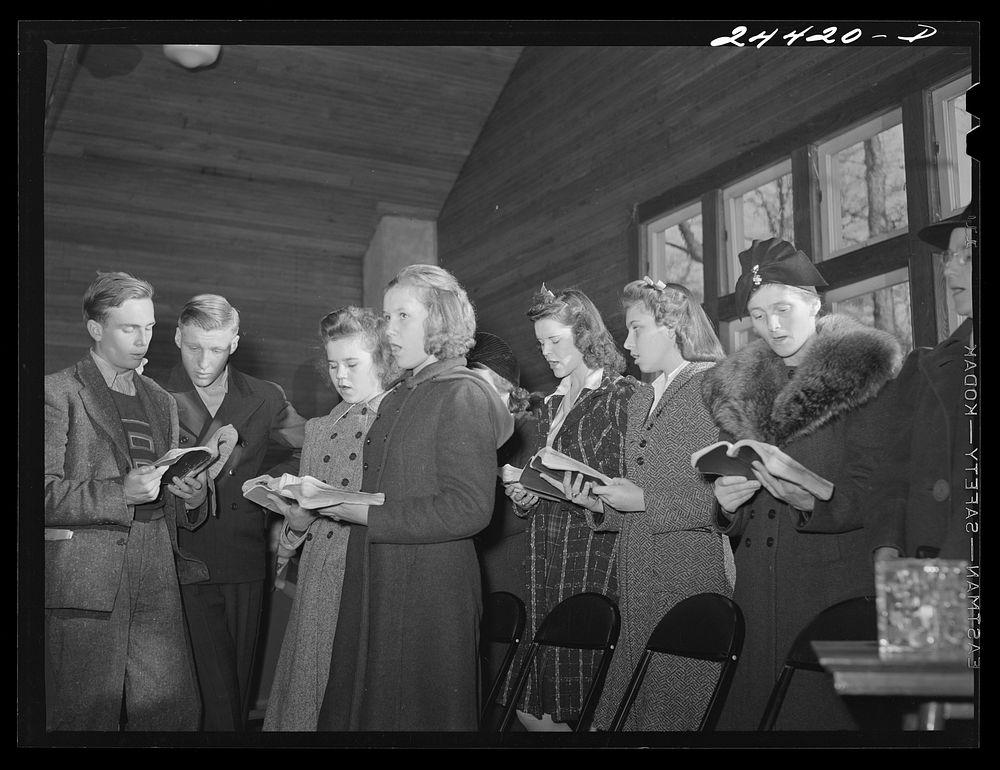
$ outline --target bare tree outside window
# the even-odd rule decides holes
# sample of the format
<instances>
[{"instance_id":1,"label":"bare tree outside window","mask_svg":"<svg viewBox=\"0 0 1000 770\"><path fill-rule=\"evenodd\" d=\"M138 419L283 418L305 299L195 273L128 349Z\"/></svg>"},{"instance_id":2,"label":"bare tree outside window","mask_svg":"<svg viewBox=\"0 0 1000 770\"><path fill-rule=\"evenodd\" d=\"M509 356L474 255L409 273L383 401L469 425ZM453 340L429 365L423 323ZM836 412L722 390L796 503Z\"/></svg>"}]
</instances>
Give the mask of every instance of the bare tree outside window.
<instances>
[{"instance_id":1,"label":"bare tree outside window","mask_svg":"<svg viewBox=\"0 0 1000 770\"><path fill-rule=\"evenodd\" d=\"M702 217L700 214L681 222L663 231L663 259L657 276L664 281L681 284L688 288L699 302L704 302L703 251Z\"/></svg>"},{"instance_id":2,"label":"bare tree outside window","mask_svg":"<svg viewBox=\"0 0 1000 770\"><path fill-rule=\"evenodd\" d=\"M741 196L743 242L740 251L750 247L753 240L763 240L774 237L791 242L794 240L792 176L788 173L750 190Z\"/></svg>"},{"instance_id":3,"label":"bare tree outside window","mask_svg":"<svg viewBox=\"0 0 1000 770\"><path fill-rule=\"evenodd\" d=\"M906 184L904 164L902 124L872 136L837 153L834 158L840 194L841 249L857 246L907 226Z\"/></svg>"}]
</instances>

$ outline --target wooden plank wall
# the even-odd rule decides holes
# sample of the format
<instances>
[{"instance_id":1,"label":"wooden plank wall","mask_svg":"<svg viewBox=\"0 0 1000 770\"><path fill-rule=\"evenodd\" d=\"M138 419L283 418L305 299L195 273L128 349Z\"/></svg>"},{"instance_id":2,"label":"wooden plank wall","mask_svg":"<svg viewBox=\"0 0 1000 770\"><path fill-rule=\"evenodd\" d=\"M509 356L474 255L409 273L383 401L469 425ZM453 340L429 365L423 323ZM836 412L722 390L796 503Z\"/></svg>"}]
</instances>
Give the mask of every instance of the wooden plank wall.
<instances>
[{"instance_id":1,"label":"wooden plank wall","mask_svg":"<svg viewBox=\"0 0 1000 770\"><path fill-rule=\"evenodd\" d=\"M434 217L438 213L520 48L392 46L225 46L217 67L189 72L165 60L159 45L68 46L49 43L44 178L44 265L45 373L76 362L89 343L79 312L81 295L97 270L126 270L150 281L155 287L158 324L150 351L149 371L153 374L178 360L172 330L184 300L199 292L223 293L242 313L242 341L233 363L249 373L279 382L306 416L325 413L336 399L325 376L315 376L317 322L328 310L362 301L362 260L382 214Z\"/></svg>"},{"instance_id":2,"label":"wooden plank wall","mask_svg":"<svg viewBox=\"0 0 1000 770\"><path fill-rule=\"evenodd\" d=\"M439 260L463 282L476 305L480 327L508 339L521 362L525 386L548 391L555 383L536 349L533 331L524 315L532 293L543 280L552 288L574 286L586 292L600 308L618 341L624 339L623 318L617 306L620 287L637 276L634 239L637 205L680 189L714 171L723 179L728 168L752 171L758 149L804 125L817 132L829 121L831 131L842 114L847 117L875 90L902 94L914 86L917 71L931 66L944 75L970 65L967 51L927 47L758 49L659 47L534 47L525 49L439 217Z\"/></svg>"}]
</instances>

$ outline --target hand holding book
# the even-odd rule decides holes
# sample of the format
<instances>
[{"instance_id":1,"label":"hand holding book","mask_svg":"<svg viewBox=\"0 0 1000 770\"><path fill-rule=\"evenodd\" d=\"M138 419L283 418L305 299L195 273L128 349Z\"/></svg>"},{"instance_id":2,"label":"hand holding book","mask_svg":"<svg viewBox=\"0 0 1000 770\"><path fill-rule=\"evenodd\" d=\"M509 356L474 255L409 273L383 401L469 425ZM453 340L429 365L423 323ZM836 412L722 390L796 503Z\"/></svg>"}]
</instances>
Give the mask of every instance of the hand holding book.
<instances>
[{"instance_id":1,"label":"hand holding book","mask_svg":"<svg viewBox=\"0 0 1000 770\"><path fill-rule=\"evenodd\" d=\"M319 515L354 521L360 508L384 503L384 494L348 491L327 484L311 476L298 477L291 474L284 474L276 479L266 474L249 480L242 487L244 497L272 511L284 515L284 507L295 502L302 508L314 511ZM273 498L286 501L284 505L278 505ZM329 510L338 507L342 510Z\"/></svg>"},{"instance_id":2,"label":"hand holding book","mask_svg":"<svg viewBox=\"0 0 1000 770\"><path fill-rule=\"evenodd\" d=\"M831 499L835 487L833 483L815 473L774 445L750 439L744 439L732 445L738 450L744 447L751 449L760 456L765 478L760 480L767 486L769 481L790 483L806 491L814 498L825 501ZM755 465L760 472L760 467Z\"/></svg>"}]
</instances>

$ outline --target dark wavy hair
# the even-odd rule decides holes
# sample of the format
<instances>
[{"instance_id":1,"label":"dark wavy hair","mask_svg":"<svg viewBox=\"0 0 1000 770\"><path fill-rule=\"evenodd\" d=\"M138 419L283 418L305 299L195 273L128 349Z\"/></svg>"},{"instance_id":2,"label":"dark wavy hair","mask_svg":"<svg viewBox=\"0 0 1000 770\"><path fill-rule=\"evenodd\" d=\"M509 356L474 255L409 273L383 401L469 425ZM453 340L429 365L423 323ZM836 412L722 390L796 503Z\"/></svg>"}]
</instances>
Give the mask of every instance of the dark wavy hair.
<instances>
[{"instance_id":1,"label":"dark wavy hair","mask_svg":"<svg viewBox=\"0 0 1000 770\"><path fill-rule=\"evenodd\" d=\"M654 318L656 325L674 329L677 345L682 357L688 361L718 362L725 358L725 352L707 315L686 286L673 283L663 284L663 288L643 280L635 280L625 286L621 300L623 310L627 311L630 307L641 304Z\"/></svg>"},{"instance_id":2,"label":"dark wavy hair","mask_svg":"<svg viewBox=\"0 0 1000 770\"><path fill-rule=\"evenodd\" d=\"M394 361L386 334L387 323L382 312L369 308L349 306L332 311L321 319L319 326L319 336L322 345L339 339L356 336L361 338L365 347L371 354L375 371L383 388L387 387L399 377L401 372ZM325 357L322 362L322 370L326 373L327 363Z\"/></svg>"},{"instance_id":3,"label":"dark wavy hair","mask_svg":"<svg viewBox=\"0 0 1000 770\"><path fill-rule=\"evenodd\" d=\"M427 309L428 315L424 323L424 351L442 360L464 356L474 346L476 326L475 310L465 290L450 272L436 265L415 264L404 267L386 286L386 290L396 286L407 286L415 289L421 302Z\"/></svg>"},{"instance_id":4,"label":"dark wavy hair","mask_svg":"<svg viewBox=\"0 0 1000 770\"><path fill-rule=\"evenodd\" d=\"M546 318L552 318L563 325L571 327L575 346L582 353L584 364L590 369L605 368L621 375L625 368L625 361L596 306L582 291L571 289L553 292L545 288L543 283L542 288L534 295L527 316L533 323Z\"/></svg>"}]
</instances>

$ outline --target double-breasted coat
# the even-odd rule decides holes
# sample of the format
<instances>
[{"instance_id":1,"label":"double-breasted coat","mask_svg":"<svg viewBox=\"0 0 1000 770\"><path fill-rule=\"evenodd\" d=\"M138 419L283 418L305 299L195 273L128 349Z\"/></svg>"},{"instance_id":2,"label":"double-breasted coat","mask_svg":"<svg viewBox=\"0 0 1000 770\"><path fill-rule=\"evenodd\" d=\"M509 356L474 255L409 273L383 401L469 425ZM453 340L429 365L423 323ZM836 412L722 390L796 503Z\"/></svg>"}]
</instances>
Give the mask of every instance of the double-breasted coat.
<instances>
[{"instance_id":1,"label":"double-breasted coat","mask_svg":"<svg viewBox=\"0 0 1000 770\"><path fill-rule=\"evenodd\" d=\"M800 511L761 489L731 517L717 507L719 530L737 540L735 600L744 612L747 630L743 651L718 729L755 730L763 713L767 699L795 636L816 614L840 600L874 593L873 566L863 527L864 498L850 479L853 447L876 445L880 438L872 433L878 422L871 418L874 398L899 368L899 344L891 335L862 325L847 316L830 315L818 319L816 336L798 367L787 367L763 340L756 340L713 368L705 377L703 395L724 440L751 438L774 444L809 469L835 484L831 500L816 502L813 512ZM826 674L799 671L789 689L775 729L835 730L857 728Z\"/></svg>"},{"instance_id":2,"label":"double-breasted coat","mask_svg":"<svg viewBox=\"0 0 1000 770\"><path fill-rule=\"evenodd\" d=\"M473 537L489 523L494 505L497 448L510 436L514 420L491 387L467 369L464 357L434 362L403 380L385 396L365 440L362 491L385 493L384 505L369 507L368 526L351 525L343 593L332 654L331 671L319 722L319 730L410 731L452 731L477 730L479 706L479 626L482 609L480 569Z\"/></svg>"},{"instance_id":3,"label":"double-breasted coat","mask_svg":"<svg viewBox=\"0 0 1000 770\"><path fill-rule=\"evenodd\" d=\"M663 615L682 599L707 591L731 597L736 571L728 538L713 529L714 495L707 479L691 467L690 454L717 439L718 430L701 400L701 383L713 363L690 362L677 374L650 413L654 396L653 387L644 384L629 401L625 453L626 477L644 490L645 511L620 513L608 508L602 517L587 516L597 530L618 531L617 554L621 632L594 721L597 729L608 729L650 635ZM719 675L720 664L671 656L654 656L625 726L628 731L697 730Z\"/></svg>"},{"instance_id":4,"label":"double-breasted coat","mask_svg":"<svg viewBox=\"0 0 1000 770\"><path fill-rule=\"evenodd\" d=\"M266 710L263 728L267 731L315 731L328 677L340 603L350 525L320 515L310 524L303 544L298 571L297 589L284 635ZM364 438L377 413L383 393L363 403L352 404L342 400L328 415L308 420L298 476L308 475L348 491L358 491L361 485Z\"/></svg>"}]
</instances>

